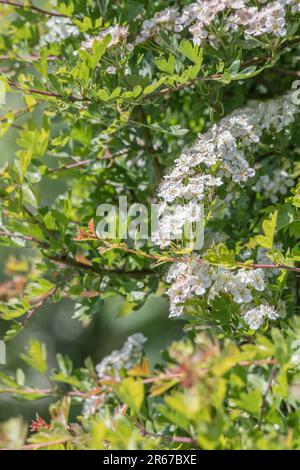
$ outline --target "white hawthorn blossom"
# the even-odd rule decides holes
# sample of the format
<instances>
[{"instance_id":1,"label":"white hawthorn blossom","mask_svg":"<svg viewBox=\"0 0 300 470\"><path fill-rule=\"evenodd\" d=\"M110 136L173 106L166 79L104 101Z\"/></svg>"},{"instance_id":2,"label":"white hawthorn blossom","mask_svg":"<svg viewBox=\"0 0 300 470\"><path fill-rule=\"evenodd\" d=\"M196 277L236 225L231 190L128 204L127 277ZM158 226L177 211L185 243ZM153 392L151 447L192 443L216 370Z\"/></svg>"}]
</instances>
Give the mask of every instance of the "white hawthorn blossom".
<instances>
[{"instance_id":1,"label":"white hawthorn blossom","mask_svg":"<svg viewBox=\"0 0 300 470\"><path fill-rule=\"evenodd\" d=\"M249 326L252 330L256 330L260 328L264 323L266 319L273 320L277 320L280 316L279 312L274 308L276 307L267 304L263 304L246 311L243 314L244 320Z\"/></svg>"},{"instance_id":2,"label":"white hawthorn blossom","mask_svg":"<svg viewBox=\"0 0 300 470\"><path fill-rule=\"evenodd\" d=\"M264 102L251 104L230 114L214 125L205 134L199 134L198 139L192 147L183 151L179 158L175 160L175 167L165 176L158 193L161 203L161 215L169 205L184 200L191 204L187 207L181 204L173 215L163 215L159 221L159 230L153 234L153 242L163 248L171 244L171 240L182 238L184 222L188 216L193 223L200 219L192 214L201 215L201 211L196 209L197 203L211 198L215 189L222 185L225 180L231 180L236 183L244 183L255 174L255 170L249 164L246 158L246 151L251 152L260 141L263 133L278 133L294 121L294 117L298 110L297 105L293 103L293 96L291 92L282 97Z\"/></svg>"},{"instance_id":3,"label":"white hawthorn blossom","mask_svg":"<svg viewBox=\"0 0 300 470\"><path fill-rule=\"evenodd\" d=\"M114 25L116 26L111 26L100 31L97 36L88 37L86 40L81 43L81 49L87 49L87 50L91 49L95 40L101 42L106 36L111 35L111 40L108 47L109 48L113 47L122 42L126 42L128 34L128 27L126 26Z\"/></svg>"},{"instance_id":4,"label":"white hawthorn blossom","mask_svg":"<svg viewBox=\"0 0 300 470\"><path fill-rule=\"evenodd\" d=\"M197 256L194 256L192 260L184 260L173 264L166 277L166 282L171 285L167 292L170 300L170 316L180 316L183 312L184 308L183 303L198 296L208 293L208 302L212 301L215 297L223 293L231 296L233 301L239 304L249 303L253 300L252 291L263 291L265 288L265 281L263 269L246 270L243 269L235 271L211 265Z\"/></svg>"},{"instance_id":5,"label":"white hawthorn blossom","mask_svg":"<svg viewBox=\"0 0 300 470\"><path fill-rule=\"evenodd\" d=\"M160 12L156 12L153 18L144 21L142 28L136 40L137 44L156 37L160 32L168 32L172 31L176 34L187 28L192 35L194 44L201 45L205 41L209 41L212 46L218 47L218 39L216 35L213 31L212 25L218 27L222 23L225 31L241 31L247 37L255 37L264 34L271 34L278 37L282 37L286 35L286 14L288 10L294 14L300 11L299 0L287 0L263 1L261 5L257 6L257 2L246 0L199 0L184 7L180 12L178 8L168 8Z\"/></svg>"},{"instance_id":6,"label":"white hawthorn blossom","mask_svg":"<svg viewBox=\"0 0 300 470\"><path fill-rule=\"evenodd\" d=\"M158 220L158 225L152 234L152 241L162 248L169 246L174 240L181 240L184 234L190 241L192 237L189 238L190 235L191 223L201 221L203 214L202 207L194 201L190 201L188 204L182 205L179 204L171 206L164 204L160 205L159 211L159 215L163 214Z\"/></svg>"},{"instance_id":7,"label":"white hawthorn blossom","mask_svg":"<svg viewBox=\"0 0 300 470\"><path fill-rule=\"evenodd\" d=\"M46 24L48 31L42 38L41 43L42 46L48 43L52 43L59 42L72 36L77 36L80 32L78 28L74 25L72 23L71 19L63 17L51 17Z\"/></svg>"},{"instance_id":8,"label":"white hawthorn blossom","mask_svg":"<svg viewBox=\"0 0 300 470\"><path fill-rule=\"evenodd\" d=\"M123 367L127 370L131 368L142 360L143 346L147 339L144 335L140 333L136 333L128 337L122 348L114 351L109 355L102 359L102 360L96 367L96 371L100 379L110 374L114 370L120 371Z\"/></svg>"}]
</instances>

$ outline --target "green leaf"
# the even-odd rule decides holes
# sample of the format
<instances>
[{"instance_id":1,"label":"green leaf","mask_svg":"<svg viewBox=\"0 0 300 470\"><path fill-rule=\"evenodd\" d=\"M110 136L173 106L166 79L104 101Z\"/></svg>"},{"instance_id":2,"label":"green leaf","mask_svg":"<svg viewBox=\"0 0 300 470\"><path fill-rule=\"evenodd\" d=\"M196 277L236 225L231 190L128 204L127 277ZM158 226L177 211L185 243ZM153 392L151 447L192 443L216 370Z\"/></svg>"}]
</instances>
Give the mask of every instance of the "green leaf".
<instances>
[{"instance_id":1,"label":"green leaf","mask_svg":"<svg viewBox=\"0 0 300 470\"><path fill-rule=\"evenodd\" d=\"M140 411L144 398L144 386L142 380L139 378L136 379L129 377L122 381L122 384L118 388L117 393L121 400L123 401L131 408L136 412Z\"/></svg>"},{"instance_id":2,"label":"green leaf","mask_svg":"<svg viewBox=\"0 0 300 470\"><path fill-rule=\"evenodd\" d=\"M235 400L236 405L250 414L250 415L257 416L259 415L261 404L261 392L256 389L252 391L247 393L241 393L240 398L241 399Z\"/></svg>"},{"instance_id":3,"label":"green leaf","mask_svg":"<svg viewBox=\"0 0 300 470\"><path fill-rule=\"evenodd\" d=\"M204 258L212 264L222 265L225 266L232 267L236 266L235 255L234 251L226 247L226 245L219 243L221 244L215 245L207 250L205 256L204 254Z\"/></svg>"},{"instance_id":4,"label":"green leaf","mask_svg":"<svg viewBox=\"0 0 300 470\"><path fill-rule=\"evenodd\" d=\"M38 370L41 374L45 374L47 370L47 354L45 344L40 342L39 340L34 339L29 341L29 344L27 350L27 355L23 354L20 355L23 360L34 369Z\"/></svg>"},{"instance_id":5,"label":"green leaf","mask_svg":"<svg viewBox=\"0 0 300 470\"><path fill-rule=\"evenodd\" d=\"M263 221L262 227L263 229L264 235L260 235L256 236L256 240L259 245L267 249L271 250L273 246L274 240L275 229L277 220L278 211L275 211L270 217L270 218Z\"/></svg>"},{"instance_id":6,"label":"green leaf","mask_svg":"<svg viewBox=\"0 0 300 470\"><path fill-rule=\"evenodd\" d=\"M164 59L166 58L158 58L154 60L154 62L158 69L168 74L172 75L174 72L175 61L175 57L171 55L170 54L168 60Z\"/></svg>"},{"instance_id":7,"label":"green leaf","mask_svg":"<svg viewBox=\"0 0 300 470\"><path fill-rule=\"evenodd\" d=\"M15 163L17 169L20 177L21 182L23 181L32 158L33 154L33 146L31 145L32 146L28 146L26 150L20 150L16 152L17 159Z\"/></svg>"},{"instance_id":8,"label":"green leaf","mask_svg":"<svg viewBox=\"0 0 300 470\"><path fill-rule=\"evenodd\" d=\"M203 59L203 49L196 45L194 47L193 45L189 40L183 39L185 40L182 40L179 47L179 51L186 57L197 65L201 67Z\"/></svg>"},{"instance_id":9,"label":"green leaf","mask_svg":"<svg viewBox=\"0 0 300 470\"><path fill-rule=\"evenodd\" d=\"M150 85L149 85L143 90L143 94L147 95L152 93L164 83L166 79L166 77L161 77L158 81L156 80Z\"/></svg>"}]
</instances>

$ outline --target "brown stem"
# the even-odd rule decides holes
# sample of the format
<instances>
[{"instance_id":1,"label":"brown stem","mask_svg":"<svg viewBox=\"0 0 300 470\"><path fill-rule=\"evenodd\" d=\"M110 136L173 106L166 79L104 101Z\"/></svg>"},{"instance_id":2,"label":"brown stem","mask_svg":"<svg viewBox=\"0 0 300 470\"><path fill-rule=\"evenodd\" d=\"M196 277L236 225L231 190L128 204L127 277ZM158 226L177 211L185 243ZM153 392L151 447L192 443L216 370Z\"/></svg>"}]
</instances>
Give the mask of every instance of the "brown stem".
<instances>
[{"instance_id":1,"label":"brown stem","mask_svg":"<svg viewBox=\"0 0 300 470\"><path fill-rule=\"evenodd\" d=\"M129 248L125 245L126 246L120 245L112 245L107 248L107 250L103 250L104 253L110 249L116 249L143 257L163 262L191 262L194 258L186 257L171 257L156 255L152 255L148 253L133 249ZM300 272L300 268L295 267L282 264L255 264L247 265L243 263L237 263L238 268L251 269L255 269L259 268L264 269L276 269L287 270L296 272ZM206 261L205 259L198 259L198 263L202 263Z\"/></svg>"},{"instance_id":2,"label":"brown stem","mask_svg":"<svg viewBox=\"0 0 300 470\"><path fill-rule=\"evenodd\" d=\"M6 82L11 86L15 88L24 92L26 92L34 94L38 94L42 96L47 96L51 98L55 98L62 99L64 98L63 95L49 91L50 90L41 90L33 88L27 88L23 85L19 83L9 80ZM87 98L83 97L77 97L73 95L70 95L66 97L68 101L75 102L79 101L84 102L91 102L91 100Z\"/></svg>"},{"instance_id":3,"label":"brown stem","mask_svg":"<svg viewBox=\"0 0 300 470\"><path fill-rule=\"evenodd\" d=\"M15 118L15 119L24 114L31 111L35 106L29 106L31 107L26 107L15 110L10 112ZM2 121L6 121L7 119L7 114L2 115L4 116L0 116L0 122Z\"/></svg>"},{"instance_id":4,"label":"brown stem","mask_svg":"<svg viewBox=\"0 0 300 470\"><path fill-rule=\"evenodd\" d=\"M5 55L0 55L0 60L12 60L28 62L36 61L40 59L41 58L37 55L29 55L25 56L13 57L11 55L7 54ZM49 61L53 61L59 58L58 57L58 56L51 55L47 57L48 62ZM1 4L1 0L0 2Z\"/></svg>"},{"instance_id":5,"label":"brown stem","mask_svg":"<svg viewBox=\"0 0 300 470\"><path fill-rule=\"evenodd\" d=\"M300 268L295 267L282 264L256 264L246 265L242 263L238 263L238 266L241 267L246 268L244 269L250 268L257 269L255 268L268 269L273 269L286 270L296 272L300 272Z\"/></svg>"},{"instance_id":6,"label":"brown stem","mask_svg":"<svg viewBox=\"0 0 300 470\"><path fill-rule=\"evenodd\" d=\"M28 9L48 16L59 17L66 17L68 16L61 13L46 10L39 7L37 7L33 5L25 5L22 3L10 0L0 0L0 4L9 5L17 8L24 9Z\"/></svg>"},{"instance_id":7,"label":"brown stem","mask_svg":"<svg viewBox=\"0 0 300 470\"><path fill-rule=\"evenodd\" d=\"M299 79L300 75L300 71L298 71L286 69L282 67L274 67L271 69L278 72L282 75L298 77Z\"/></svg>"},{"instance_id":8,"label":"brown stem","mask_svg":"<svg viewBox=\"0 0 300 470\"><path fill-rule=\"evenodd\" d=\"M85 160L81 160L61 167L48 170L48 174L58 173L58 172L70 170L82 167L87 166L93 161L92 159L89 159ZM99 162L109 160L113 160L116 158L123 156L128 153L128 152L127 148L126 150L117 154L113 155L112 154L108 155L104 155L99 158L94 160L95 162Z\"/></svg>"},{"instance_id":9,"label":"brown stem","mask_svg":"<svg viewBox=\"0 0 300 470\"><path fill-rule=\"evenodd\" d=\"M138 423L137 422L137 426L140 432L143 436L147 436L155 438L164 439L173 442L197 445L197 440L193 438L188 437L174 436L161 434L152 432L146 431L142 424Z\"/></svg>"},{"instance_id":10,"label":"brown stem","mask_svg":"<svg viewBox=\"0 0 300 470\"><path fill-rule=\"evenodd\" d=\"M39 443L31 444L26 444L21 446L20 449L23 450L35 450L43 448L50 446L58 445L60 444L64 444L74 439L74 438L70 436L70 437L63 438L51 441ZM4 451L8 451L13 449L5 448L0 449L0 450Z\"/></svg>"},{"instance_id":11,"label":"brown stem","mask_svg":"<svg viewBox=\"0 0 300 470\"><path fill-rule=\"evenodd\" d=\"M43 248L49 248L49 246L47 243L40 240L32 236L28 236L20 234L14 233L8 231L0 230L0 236L4 237L13 238L17 238L27 241L33 242L39 245Z\"/></svg>"},{"instance_id":12,"label":"brown stem","mask_svg":"<svg viewBox=\"0 0 300 470\"><path fill-rule=\"evenodd\" d=\"M34 305L27 313L25 320L22 323L22 327L24 328L32 318L42 306L46 303L48 299L54 295L58 290L64 284L69 280L71 276L69 276L69 277L60 282L59 282L48 292L37 302Z\"/></svg>"},{"instance_id":13,"label":"brown stem","mask_svg":"<svg viewBox=\"0 0 300 470\"><path fill-rule=\"evenodd\" d=\"M47 258L56 263L75 268L81 270L94 272L95 274L102 275L108 275L131 276L135 278L143 278L149 275L156 275L155 271L149 269L139 270L126 271L122 269L112 269L98 268L90 264L86 264L82 262L77 261L69 257L60 255L61 256L51 256Z\"/></svg>"},{"instance_id":14,"label":"brown stem","mask_svg":"<svg viewBox=\"0 0 300 470\"><path fill-rule=\"evenodd\" d=\"M69 257L61 254L62 255L50 256L46 256L47 258L55 263L75 268L79 270L90 271L96 274L101 275L108 275L131 276L137 278L142 278L148 275L156 275L155 271L149 269L139 270L126 271L122 269L111 269L99 268L95 267L91 264L87 264L76 260ZM43 249L50 249L50 245L47 243L35 238L36 237L29 236L13 233L6 231L0 230L0 236L12 238L18 238L35 243Z\"/></svg>"},{"instance_id":15,"label":"brown stem","mask_svg":"<svg viewBox=\"0 0 300 470\"><path fill-rule=\"evenodd\" d=\"M222 77L222 74L214 74L204 77L196 77L195 79L191 80L187 83L181 84L172 88L164 88L153 93L149 95L146 99L151 100L157 97L176 92L182 89L187 88L196 83L200 81L205 82L211 80L217 79ZM253 65L257 65L263 62L269 63L273 58L269 56L263 56L257 58L251 59L242 63L241 66L241 72L246 68ZM295 45L298 45L300 41L300 37L299 37L292 40L284 42L280 45L279 50L282 50L286 48L291 47Z\"/></svg>"}]
</instances>

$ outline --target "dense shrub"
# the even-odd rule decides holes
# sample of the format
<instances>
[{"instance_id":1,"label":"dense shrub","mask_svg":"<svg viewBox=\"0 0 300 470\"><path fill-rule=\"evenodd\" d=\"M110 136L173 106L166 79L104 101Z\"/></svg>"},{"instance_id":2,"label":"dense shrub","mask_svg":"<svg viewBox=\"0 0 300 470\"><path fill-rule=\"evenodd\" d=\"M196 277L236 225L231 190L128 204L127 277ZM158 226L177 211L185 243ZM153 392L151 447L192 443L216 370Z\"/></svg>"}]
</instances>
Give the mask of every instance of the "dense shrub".
<instances>
[{"instance_id":1,"label":"dense shrub","mask_svg":"<svg viewBox=\"0 0 300 470\"><path fill-rule=\"evenodd\" d=\"M46 345L33 338L20 359L47 378L50 387L37 390L18 368L15 377L0 371L0 391L28 401L51 397L51 423L38 416L30 427L18 417L0 424L0 444L2 448L91 449L265 449L300 448L299 384L300 374L299 272L300 196L299 70L300 33L298 0L257 1L253 0L146 1L72 0L22 3L0 0L1 27L0 44L2 113L0 119L0 135L18 129L18 150L10 164L1 156L1 212L0 241L2 246L32 248L32 254L10 263L10 278L0 304L0 318L6 325L5 341L14 341L46 302L58 302L65 297L75 300L74 317L88 325L108 297L122 296L122 316L140 309L150 295L167 295L170 301L170 316L183 319L183 339L170 345L159 365L151 366L143 350L146 339L139 333L129 337L124 346L95 366L88 358L81 369L74 369L70 359L58 354L56 370L48 370ZM103 237L100 204L118 205L125 195L128 207L134 206L138 215L118 211L115 236ZM154 202L161 218L148 239L138 234L144 220L138 203L149 209ZM43 185L59 180L61 192L51 206L44 204ZM190 228L202 236L199 220L204 222L204 243L199 245L183 230L188 219ZM10 109L9 96L19 96L18 108ZM122 233L124 219L131 222L131 233ZM73 407L80 410L76 419L69 419ZM18 275L22 261L23 283Z\"/></svg>"}]
</instances>

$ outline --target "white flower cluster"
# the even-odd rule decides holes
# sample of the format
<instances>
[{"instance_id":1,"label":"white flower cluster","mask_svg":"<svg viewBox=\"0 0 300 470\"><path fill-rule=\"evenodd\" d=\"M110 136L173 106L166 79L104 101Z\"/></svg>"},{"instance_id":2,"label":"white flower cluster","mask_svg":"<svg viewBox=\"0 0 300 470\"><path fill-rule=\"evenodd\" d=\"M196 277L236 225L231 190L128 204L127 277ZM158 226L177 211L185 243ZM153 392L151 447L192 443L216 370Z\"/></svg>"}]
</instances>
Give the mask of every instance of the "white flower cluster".
<instances>
[{"instance_id":1,"label":"white flower cluster","mask_svg":"<svg viewBox=\"0 0 300 470\"><path fill-rule=\"evenodd\" d=\"M273 204L279 201L280 196L287 194L289 188L291 188L294 184L293 180L286 171L281 169L277 169L270 175L264 175L259 177L256 183L252 188L254 191L262 193L266 199L269 199Z\"/></svg>"},{"instance_id":2,"label":"white flower cluster","mask_svg":"<svg viewBox=\"0 0 300 470\"><path fill-rule=\"evenodd\" d=\"M247 270L242 269L235 271L213 266L195 256L192 260L174 263L167 274L166 283L173 283L167 292L170 299L170 317L179 317L183 312L184 306L181 304L196 296L200 296L205 294L209 288L208 300L211 300L221 293L231 294L234 302L239 304L251 302L252 298L251 290L263 291L265 288L265 281L263 269Z\"/></svg>"},{"instance_id":3,"label":"white flower cluster","mask_svg":"<svg viewBox=\"0 0 300 470\"><path fill-rule=\"evenodd\" d=\"M176 33L188 28L193 37L193 43L201 45L204 40L208 40L214 45L217 39L214 33L210 32L210 26L214 21L218 26L218 17L219 13L224 12L224 29L228 31L235 30L242 27L246 36L257 36L269 33L280 37L286 35L286 24L285 20L286 8L290 8L292 13L300 12L300 9L298 0L278 0L269 2L260 8L256 6L251 6L250 0L198 0L183 8L181 12L176 8L168 8L160 12L157 12L152 19L144 21L142 28L137 38L136 43L141 43L155 36L161 31L173 31Z\"/></svg>"},{"instance_id":4,"label":"white flower cluster","mask_svg":"<svg viewBox=\"0 0 300 470\"><path fill-rule=\"evenodd\" d=\"M161 185L158 194L158 196L166 202L170 203L179 198L183 198L187 200L196 200L203 201L205 194L205 187L209 187L218 186L222 185L222 180L218 177L214 177L210 175L195 174L195 176L191 177L185 185L183 180L178 179L178 184L174 186L174 181L172 176L166 176L165 179Z\"/></svg>"},{"instance_id":5,"label":"white flower cluster","mask_svg":"<svg viewBox=\"0 0 300 470\"><path fill-rule=\"evenodd\" d=\"M96 371L100 379L111 374L115 371L120 371L123 367L127 370L131 368L135 365L141 362L143 351L143 346L147 339L145 336L140 333L136 333L128 337L126 341L121 349L113 351L110 355L106 356L96 367Z\"/></svg>"},{"instance_id":6,"label":"white flower cluster","mask_svg":"<svg viewBox=\"0 0 300 470\"><path fill-rule=\"evenodd\" d=\"M256 7L248 7L237 10L235 14L229 17L229 24L232 29L237 30L241 25L244 29L247 36L258 36L269 33L273 34L276 36L282 37L286 34L285 19L285 2L278 0L268 4L260 10Z\"/></svg>"},{"instance_id":7,"label":"white flower cluster","mask_svg":"<svg viewBox=\"0 0 300 470\"><path fill-rule=\"evenodd\" d=\"M75 36L79 34L79 30L76 26L72 24L71 20L69 18L59 17L52 17L47 21L46 25L48 29L48 33L42 37L41 45L48 43L52 43L59 42L71 36Z\"/></svg>"},{"instance_id":8,"label":"white flower cluster","mask_svg":"<svg viewBox=\"0 0 300 470\"><path fill-rule=\"evenodd\" d=\"M182 240L184 234L189 241L193 239L191 231L191 223L201 223L203 215L202 206L198 205L196 201L191 201L187 204L183 205L178 204L171 206L167 206L166 204L162 204L159 206L158 215L160 218L158 220L158 227L152 231L152 240L155 244L160 245L161 249L170 245L173 240Z\"/></svg>"},{"instance_id":9,"label":"white flower cluster","mask_svg":"<svg viewBox=\"0 0 300 470\"><path fill-rule=\"evenodd\" d=\"M161 30L167 31L171 31L176 30L176 22L178 18L179 13L177 8L167 8L160 12L155 13L154 17L149 20L145 20L143 23L142 29L136 39L136 44L144 42L150 38L156 36L159 32Z\"/></svg>"},{"instance_id":10,"label":"white flower cluster","mask_svg":"<svg viewBox=\"0 0 300 470\"><path fill-rule=\"evenodd\" d=\"M85 42L84 40L81 44L81 48L84 49L91 49L95 40L101 42L107 35L111 35L111 39L110 43L108 47L110 48L115 46L121 42L126 42L128 34L128 27L121 26L119 25L115 25L102 30L97 36L89 37Z\"/></svg>"},{"instance_id":11,"label":"white flower cluster","mask_svg":"<svg viewBox=\"0 0 300 470\"><path fill-rule=\"evenodd\" d=\"M275 307L270 305L262 304L258 306L246 311L243 315L245 321L249 326L252 330L257 330L262 326L266 319L273 320L277 320L280 316L279 312L275 308Z\"/></svg>"},{"instance_id":12,"label":"white flower cluster","mask_svg":"<svg viewBox=\"0 0 300 470\"><path fill-rule=\"evenodd\" d=\"M203 201L205 197L211 195L213 189L221 185L224 178L232 179L235 183L243 183L255 175L255 170L250 167L245 155L245 148L249 151L260 141L263 131L277 133L294 121L294 116L298 110L297 105L293 103L293 94L289 93L282 97L243 108L236 111L224 118L205 133L199 135L198 141L190 148L184 151L175 162L175 168L165 177L158 194L161 200L161 215L169 205L177 201L189 200L189 206L180 205L174 216L164 215L159 219L159 226L153 237L153 243L165 247L170 244L170 233L176 233L176 239L184 224L184 218L190 217L191 222L200 220L196 217L200 212L195 209L197 202ZM210 171L216 174L203 174Z\"/></svg>"}]
</instances>

